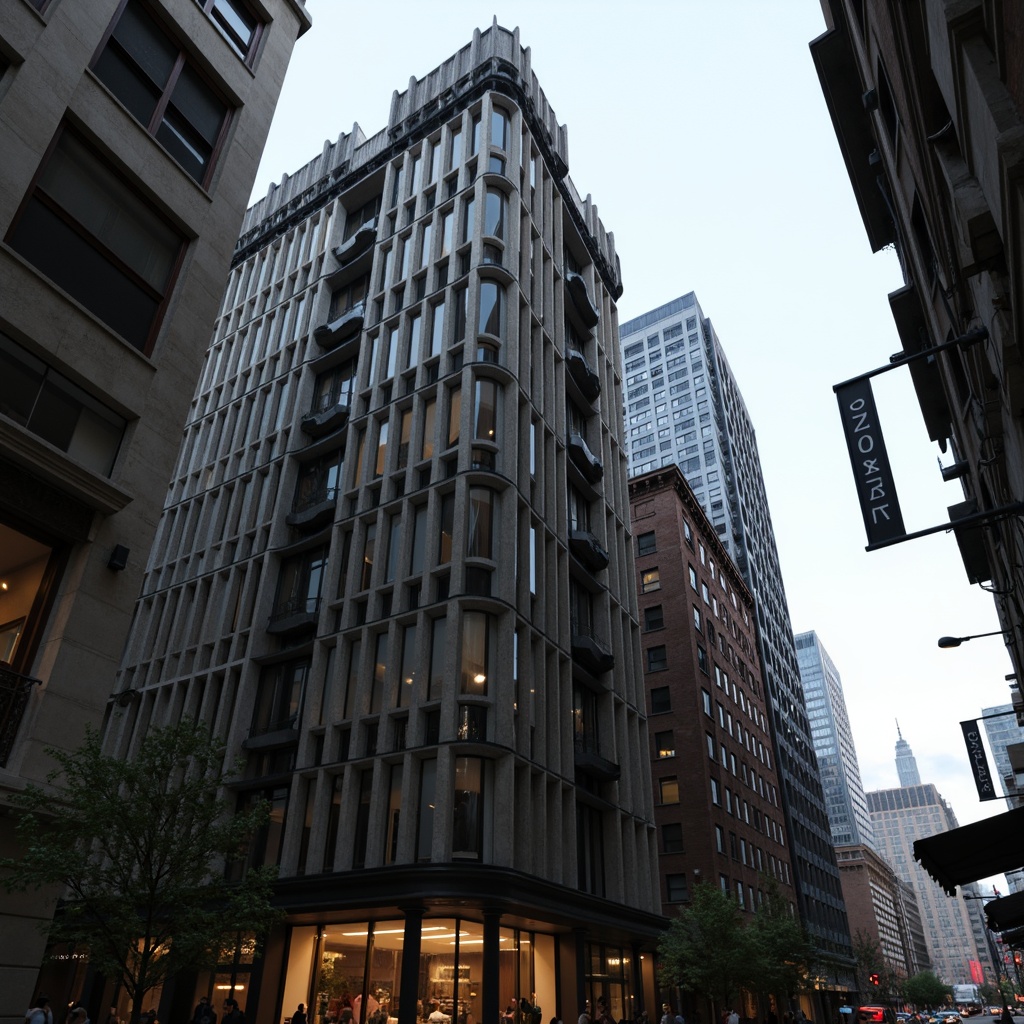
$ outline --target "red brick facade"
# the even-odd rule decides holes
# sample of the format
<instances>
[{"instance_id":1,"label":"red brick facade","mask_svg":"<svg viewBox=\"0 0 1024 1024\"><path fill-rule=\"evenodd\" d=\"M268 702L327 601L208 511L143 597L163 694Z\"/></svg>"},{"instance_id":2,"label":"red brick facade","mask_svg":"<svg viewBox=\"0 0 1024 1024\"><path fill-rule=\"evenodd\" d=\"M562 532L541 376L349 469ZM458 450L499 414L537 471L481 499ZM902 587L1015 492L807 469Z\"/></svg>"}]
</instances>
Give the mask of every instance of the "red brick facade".
<instances>
[{"instance_id":1,"label":"red brick facade","mask_svg":"<svg viewBox=\"0 0 1024 1024\"><path fill-rule=\"evenodd\" d=\"M788 848L756 645L756 620L752 596L676 465L630 480L631 520L637 557L639 604L655 813L658 835L663 912L672 916L700 880L727 887L747 912L756 908L767 878L775 878L784 894L794 901Z\"/></svg>"}]
</instances>

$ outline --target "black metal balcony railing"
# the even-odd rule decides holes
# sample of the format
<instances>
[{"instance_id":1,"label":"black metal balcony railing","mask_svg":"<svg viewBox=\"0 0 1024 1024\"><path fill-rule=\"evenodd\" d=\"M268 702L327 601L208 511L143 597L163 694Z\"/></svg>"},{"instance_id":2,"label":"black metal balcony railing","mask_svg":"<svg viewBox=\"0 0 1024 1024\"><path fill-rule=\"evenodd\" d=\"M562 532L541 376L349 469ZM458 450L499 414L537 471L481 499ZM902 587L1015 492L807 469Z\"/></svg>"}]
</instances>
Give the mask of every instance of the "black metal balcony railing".
<instances>
[{"instance_id":1,"label":"black metal balcony railing","mask_svg":"<svg viewBox=\"0 0 1024 1024\"><path fill-rule=\"evenodd\" d=\"M573 302L581 318L588 327L593 327L598 323L600 316L600 310L591 299L585 279L577 272L570 269L566 271L565 279L566 285Z\"/></svg>"},{"instance_id":2,"label":"black metal balcony railing","mask_svg":"<svg viewBox=\"0 0 1024 1024\"><path fill-rule=\"evenodd\" d=\"M0 666L0 767L5 767L12 751L17 733L34 685L41 684L41 680L20 674L7 667Z\"/></svg>"},{"instance_id":3,"label":"black metal balcony railing","mask_svg":"<svg viewBox=\"0 0 1024 1024\"><path fill-rule=\"evenodd\" d=\"M571 640L573 657L587 669L597 675L610 671L614 666L614 656L610 645L607 640L594 629L593 624L573 617L571 621Z\"/></svg>"},{"instance_id":4,"label":"black metal balcony railing","mask_svg":"<svg viewBox=\"0 0 1024 1024\"><path fill-rule=\"evenodd\" d=\"M576 768L594 777L604 781L613 781L619 779L621 772L620 766L604 757L599 753L597 740L584 733L574 736L574 761Z\"/></svg>"},{"instance_id":5,"label":"black metal balcony railing","mask_svg":"<svg viewBox=\"0 0 1024 1024\"><path fill-rule=\"evenodd\" d=\"M596 483L603 475L603 465L601 461L591 450L582 435L570 428L568 436L568 452L573 461L590 483Z\"/></svg>"},{"instance_id":6,"label":"black metal balcony railing","mask_svg":"<svg viewBox=\"0 0 1024 1024\"><path fill-rule=\"evenodd\" d=\"M568 538L570 550L585 566L593 572L605 569L609 562L609 553L599 542L595 534L588 529L577 527L570 521Z\"/></svg>"},{"instance_id":7,"label":"black metal balcony railing","mask_svg":"<svg viewBox=\"0 0 1024 1024\"><path fill-rule=\"evenodd\" d=\"M338 473L325 471L313 477L303 479L297 492L291 510L285 518L288 524L307 532L320 527L332 519L335 513L339 489L337 485Z\"/></svg>"},{"instance_id":8,"label":"black metal balcony railing","mask_svg":"<svg viewBox=\"0 0 1024 1024\"><path fill-rule=\"evenodd\" d=\"M592 402L601 394L601 383L600 378L596 371L592 368L583 352L574 348L569 348L566 353L566 364L570 374L588 400Z\"/></svg>"},{"instance_id":9,"label":"black metal balcony railing","mask_svg":"<svg viewBox=\"0 0 1024 1024\"><path fill-rule=\"evenodd\" d=\"M368 249L371 244L376 240L378 217L375 216L368 221L359 226L353 235L333 250L335 256L341 266L345 266Z\"/></svg>"},{"instance_id":10,"label":"black metal balcony railing","mask_svg":"<svg viewBox=\"0 0 1024 1024\"><path fill-rule=\"evenodd\" d=\"M287 634L314 627L319 611L320 597L298 596L279 601L272 611L267 629L271 634Z\"/></svg>"},{"instance_id":11,"label":"black metal balcony railing","mask_svg":"<svg viewBox=\"0 0 1024 1024\"><path fill-rule=\"evenodd\" d=\"M339 488L335 485L328 485L326 474L323 479L319 479L307 485L296 498L292 507L292 513L300 514L322 505L335 502L337 498Z\"/></svg>"},{"instance_id":12,"label":"black metal balcony railing","mask_svg":"<svg viewBox=\"0 0 1024 1024\"><path fill-rule=\"evenodd\" d=\"M317 327L314 332L314 338L322 348L331 349L339 345L344 341L355 336L362 328L365 315L365 301L360 301L344 310L335 316L329 316L328 322Z\"/></svg>"},{"instance_id":13,"label":"black metal balcony railing","mask_svg":"<svg viewBox=\"0 0 1024 1024\"><path fill-rule=\"evenodd\" d=\"M348 419L354 399L355 389L355 380L348 378L333 385L330 390L316 397L309 411L302 417L301 426L307 434L316 437L338 428Z\"/></svg>"}]
</instances>

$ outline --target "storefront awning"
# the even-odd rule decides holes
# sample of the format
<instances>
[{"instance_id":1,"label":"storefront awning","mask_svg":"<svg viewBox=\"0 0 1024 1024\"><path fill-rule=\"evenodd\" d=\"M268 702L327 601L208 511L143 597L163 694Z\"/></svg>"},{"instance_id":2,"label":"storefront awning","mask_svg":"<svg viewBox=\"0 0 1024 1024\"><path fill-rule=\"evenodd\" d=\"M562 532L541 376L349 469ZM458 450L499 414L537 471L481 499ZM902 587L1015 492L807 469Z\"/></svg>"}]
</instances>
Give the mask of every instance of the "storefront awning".
<instances>
[{"instance_id":1,"label":"storefront awning","mask_svg":"<svg viewBox=\"0 0 1024 1024\"><path fill-rule=\"evenodd\" d=\"M1001 932L1024 926L1024 890L1007 896L989 901L984 908L988 922L988 926L991 930Z\"/></svg>"},{"instance_id":2,"label":"storefront awning","mask_svg":"<svg viewBox=\"0 0 1024 1024\"><path fill-rule=\"evenodd\" d=\"M1024 806L989 818L914 842L914 857L945 891L953 897L958 886L1024 866Z\"/></svg>"}]
</instances>

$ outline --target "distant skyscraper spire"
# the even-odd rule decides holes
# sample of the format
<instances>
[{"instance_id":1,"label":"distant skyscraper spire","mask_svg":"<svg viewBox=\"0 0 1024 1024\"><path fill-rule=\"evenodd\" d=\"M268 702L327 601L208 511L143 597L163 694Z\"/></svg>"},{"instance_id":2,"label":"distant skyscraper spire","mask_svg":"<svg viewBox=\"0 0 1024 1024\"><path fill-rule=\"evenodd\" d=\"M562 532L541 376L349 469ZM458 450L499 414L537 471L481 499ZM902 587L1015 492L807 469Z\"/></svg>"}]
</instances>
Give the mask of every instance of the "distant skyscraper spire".
<instances>
[{"instance_id":1,"label":"distant skyscraper spire","mask_svg":"<svg viewBox=\"0 0 1024 1024\"><path fill-rule=\"evenodd\" d=\"M915 786L922 784L915 758L908 742L903 738L897 721L898 740L895 747L896 757L896 765L901 787Z\"/></svg>"}]
</instances>

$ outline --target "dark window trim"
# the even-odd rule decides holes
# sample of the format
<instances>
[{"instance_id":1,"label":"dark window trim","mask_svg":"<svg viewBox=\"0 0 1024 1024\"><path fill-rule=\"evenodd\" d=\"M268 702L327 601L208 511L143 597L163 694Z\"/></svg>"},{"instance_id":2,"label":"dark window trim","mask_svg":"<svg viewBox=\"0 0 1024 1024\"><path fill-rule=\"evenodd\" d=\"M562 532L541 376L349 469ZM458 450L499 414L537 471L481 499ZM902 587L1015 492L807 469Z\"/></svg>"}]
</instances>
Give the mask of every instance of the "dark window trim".
<instances>
[{"instance_id":1,"label":"dark window trim","mask_svg":"<svg viewBox=\"0 0 1024 1024\"><path fill-rule=\"evenodd\" d=\"M236 41L229 29L215 16L214 11L215 0L196 0L197 4L205 14L216 31L225 41L236 56L248 67L252 67L256 55L259 51L266 25L262 16L245 0L230 0L235 4L244 9L256 23L252 38L247 49L243 49Z\"/></svg>"},{"instance_id":2,"label":"dark window trim","mask_svg":"<svg viewBox=\"0 0 1024 1024\"><path fill-rule=\"evenodd\" d=\"M150 356L180 274L191 238L152 201L136 184L120 164L114 163L108 153L95 145L92 139L62 120L42 157L4 237L4 241L9 244L31 202L38 197L49 211L53 212L96 251L108 256L116 269L127 271L133 281L156 297L158 293L134 271L70 217L39 189L39 182L65 132L75 136L83 146L91 151L109 172L139 199L181 239L178 253L169 271L167 286L153 316L151 325L143 344L138 346L119 332L83 302L67 291L44 271L19 253L21 257L37 274L83 309L106 330L146 356Z\"/></svg>"},{"instance_id":3,"label":"dark window trim","mask_svg":"<svg viewBox=\"0 0 1024 1024\"><path fill-rule=\"evenodd\" d=\"M238 110L236 103L230 99L220 84L208 74L190 52L176 25L167 21L164 12L147 0L122 0L103 35L100 43L89 64L89 70L96 80L145 131L175 165L181 169L189 179L207 191L214 171L224 150L227 137ZM96 73L95 68L110 42L127 6L132 2L138 3L178 49L178 55L148 124L138 121L120 98ZM187 65L210 89L217 99L225 105L226 112L212 146L207 166L202 179L196 179L188 171L156 137L183 67Z\"/></svg>"}]
</instances>

